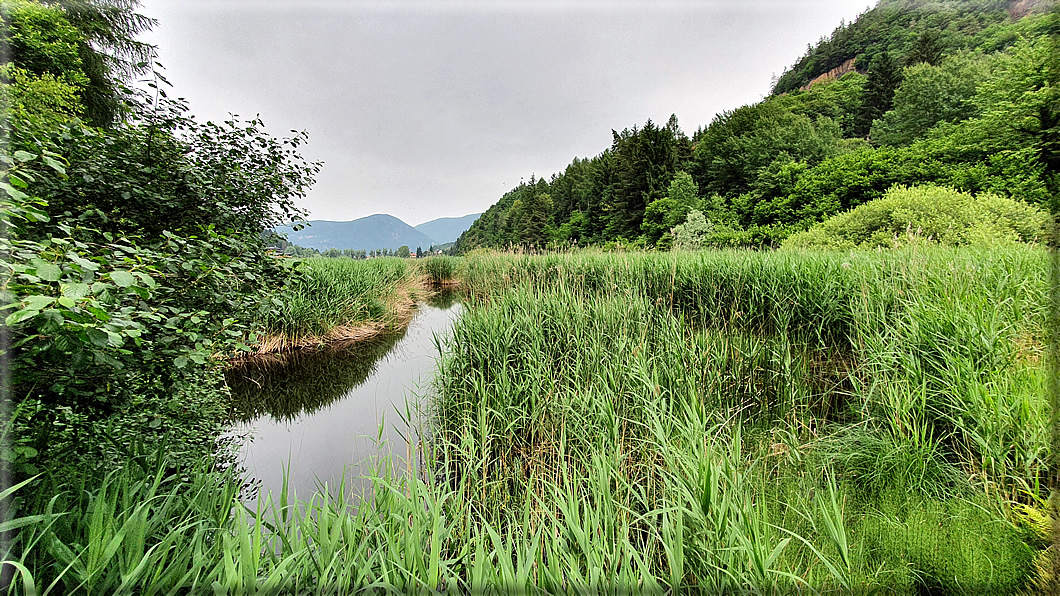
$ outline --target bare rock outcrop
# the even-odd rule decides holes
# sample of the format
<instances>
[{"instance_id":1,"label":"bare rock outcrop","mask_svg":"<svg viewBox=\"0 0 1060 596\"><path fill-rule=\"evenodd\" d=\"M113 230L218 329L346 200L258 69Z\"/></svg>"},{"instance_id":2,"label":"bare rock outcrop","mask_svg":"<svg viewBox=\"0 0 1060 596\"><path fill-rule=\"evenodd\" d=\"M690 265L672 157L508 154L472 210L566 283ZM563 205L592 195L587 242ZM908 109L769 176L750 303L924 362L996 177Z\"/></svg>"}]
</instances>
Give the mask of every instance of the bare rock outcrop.
<instances>
[{"instance_id":1,"label":"bare rock outcrop","mask_svg":"<svg viewBox=\"0 0 1060 596\"><path fill-rule=\"evenodd\" d=\"M1038 12L1046 12L1057 0L1010 0L1008 10L1010 17L1014 20L1018 20L1030 14Z\"/></svg>"},{"instance_id":2,"label":"bare rock outcrop","mask_svg":"<svg viewBox=\"0 0 1060 596\"><path fill-rule=\"evenodd\" d=\"M842 63L839 67L834 68L823 74L818 76L805 85L799 88L802 91L808 90L816 84L837 79L848 73L856 70L855 65L855 58L851 58Z\"/></svg>"}]
</instances>

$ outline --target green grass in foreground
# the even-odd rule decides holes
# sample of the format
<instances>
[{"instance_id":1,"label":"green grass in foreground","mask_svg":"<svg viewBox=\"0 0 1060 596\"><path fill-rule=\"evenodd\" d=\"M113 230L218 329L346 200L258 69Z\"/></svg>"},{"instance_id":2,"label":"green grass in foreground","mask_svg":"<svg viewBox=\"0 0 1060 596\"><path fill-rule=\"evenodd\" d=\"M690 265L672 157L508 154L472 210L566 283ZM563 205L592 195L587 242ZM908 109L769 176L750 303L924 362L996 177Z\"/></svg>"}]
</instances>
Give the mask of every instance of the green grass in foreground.
<instances>
[{"instance_id":1,"label":"green grass in foreground","mask_svg":"<svg viewBox=\"0 0 1060 596\"><path fill-rule=\"evenodd\" d=\"M1043 354L1048 256L1041 249L1017 248L1001 251L927 249L875 253L725 252L667 255L480 256L467 259L464 284L474 297L445 345L437 387L425 417L421 473L396 477L380 462L369 499L338 503L318 494L296 507L279 503L245 510L236 501L233 478L199 470L165 491L154 475L132 468L97 488L88 485L27 492L17 515L48 515L21 532L8 559L18 562L15 590L29 592L31 576L38 593L210 591L217 593L347 593L358 588L426 593L441 589L491 593L616 592L849 592L878 588L887 593L1016 593L1034 582L1034 558L1040 548L1048 433ZM26 496L57 494L50 504Z\"/></svg>"},{"instance_id":2,"label":"green grass in foreground","mask_svg":"<svg viewBox=\"0 0 1060 596\"><path fill-rule=\"evenodd\" d=\"M467 288L483 298L459 323L444 361L441 396L433 417L442 434L449 477L465 482L463 497L489 522L500 524L530 501L541 518L564 514L555 494L573 494L629 524L603 540L638 552L659 581L721 592L755 586L771 589L881 587L904 593L935 589L944 593L1014 592L1029 579L1036 539L1018 522L1009 501L1041 507L1048 438L1047 413L1040 353L1045 307L1046 254L1032 249L995 252L938 250L878 253L718 252L693 255L584 255L572 257L485 257L469 263ZM584 558L582 569L602 568L608 578L620 569L622 556L608 561ZM680 521L681 552L668 545L665 532Z\"/></svg>"}]
</instances>

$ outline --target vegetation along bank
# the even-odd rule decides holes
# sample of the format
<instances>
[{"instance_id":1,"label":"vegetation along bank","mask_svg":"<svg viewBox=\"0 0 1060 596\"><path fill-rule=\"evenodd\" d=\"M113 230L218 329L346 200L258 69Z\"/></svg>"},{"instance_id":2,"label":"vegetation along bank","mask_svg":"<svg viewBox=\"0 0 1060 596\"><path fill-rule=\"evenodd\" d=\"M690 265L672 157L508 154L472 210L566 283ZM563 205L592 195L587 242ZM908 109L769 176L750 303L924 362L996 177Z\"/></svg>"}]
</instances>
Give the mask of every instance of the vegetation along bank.
<instances>
[{"instance_id":1,"label":"vegetation along bank","mask_svg":"<svg viewBox=\"0 0 1060 596\"><path fill-rule=\"evenodd\" d=\"M9 593L348 593L355 590L515 592L599 591L692 592L889 591L899 593L1017 593L1055 588L1058 570L1050 473L1054 413L1048 400L1051 269L1047 240L1058 190L1060 17L1052 2L885 0L817 45L778 79L768 99L721 114L689 139L674 119L615 132L613 146L545 180L534 178L501 197L456 243L464 259L286 259L271 254L264 231L300 219L299 203L320 169L297 154L307 135L272 138L258 119L199 123L151 69L151 48L135 39L153 23L135 12L136 3L3 1L0 10L8 56L0 71L3 156L0 160L4 403L0 581ZM440 371L411 444L422 464L408 474L381 460L365 499L282 494L249 509L238 501L242 480L223 437L232 409L222 370L227 360L255 352L358 336L374 328L401 325L424 280L459 280L468 295L464 316L440 347ZM133 90L136 76L154 80L152 94Z\"/></svg>"}]
</instances>

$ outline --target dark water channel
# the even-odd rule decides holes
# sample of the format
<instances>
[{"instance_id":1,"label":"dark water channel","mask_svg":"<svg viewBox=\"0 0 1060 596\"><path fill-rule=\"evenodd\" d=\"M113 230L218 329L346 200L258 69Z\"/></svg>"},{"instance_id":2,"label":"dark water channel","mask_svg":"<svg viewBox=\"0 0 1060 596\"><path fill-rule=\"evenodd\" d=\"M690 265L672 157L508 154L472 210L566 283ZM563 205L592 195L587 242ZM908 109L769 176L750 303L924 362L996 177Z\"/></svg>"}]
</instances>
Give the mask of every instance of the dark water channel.
<instances>
[{"instance_id":1,"label":"dark water channel","mask_svg":"<svg viewBox=\"0 0 1060 596\"><path fill-rule=\"evenodd\" d=\"M243 438L241 450L242 465L263 497L269 490L278 497L286 469L289 487L303 500L325 484L333 495L345 473L347 492L359 492L362 487L359 477L373 467L373 458L388 451L405 461L408 427L403 417L407 411L415 414L420 397L428 394L436 369L437 348L434 336L447 333L462 310L455 294L438 294L427 303L422 304L406 329L361 342L258 358L230 371L227 376L234 398L236 423L232 431Z\"/></svg>"}]
</instances>

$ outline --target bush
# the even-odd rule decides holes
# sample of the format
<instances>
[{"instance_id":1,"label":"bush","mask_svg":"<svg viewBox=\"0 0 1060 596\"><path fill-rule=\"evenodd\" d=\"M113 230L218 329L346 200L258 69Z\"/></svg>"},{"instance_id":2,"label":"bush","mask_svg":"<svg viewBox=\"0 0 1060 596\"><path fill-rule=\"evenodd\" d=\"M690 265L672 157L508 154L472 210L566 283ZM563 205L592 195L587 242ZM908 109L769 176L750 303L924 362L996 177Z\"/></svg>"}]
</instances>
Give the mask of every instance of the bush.
<instances>
[{"instance_id":1,"label":"bush","mask_svg":"<svg viewBox=\"0 0 1060 596\"><path fill-rule=\"evenodd\" d=\"M812 247L855 248L893 247L919 242L929 242L954 246L970 245L989 246L1038 241L1044 237L1049 216L1038 208L1016 200L985 193L975 196L949 188L931 185L912 187L897 185L888 190L884 196L833 217L805 231L794 234L784 242L784 247Z\"/></svg>"}]
</instances>

